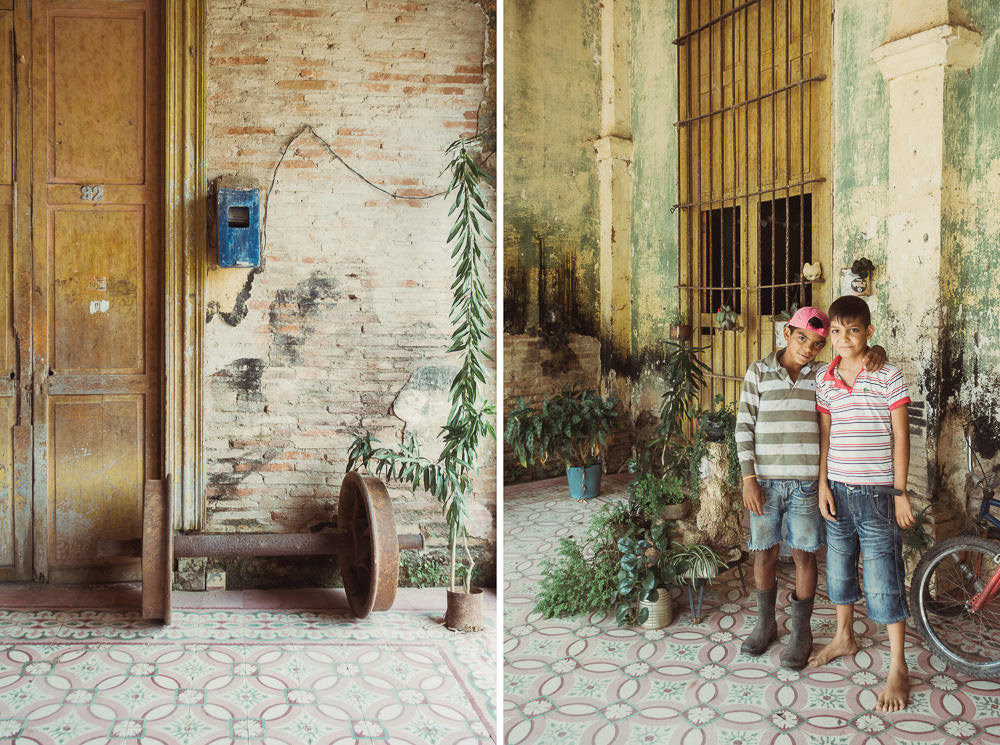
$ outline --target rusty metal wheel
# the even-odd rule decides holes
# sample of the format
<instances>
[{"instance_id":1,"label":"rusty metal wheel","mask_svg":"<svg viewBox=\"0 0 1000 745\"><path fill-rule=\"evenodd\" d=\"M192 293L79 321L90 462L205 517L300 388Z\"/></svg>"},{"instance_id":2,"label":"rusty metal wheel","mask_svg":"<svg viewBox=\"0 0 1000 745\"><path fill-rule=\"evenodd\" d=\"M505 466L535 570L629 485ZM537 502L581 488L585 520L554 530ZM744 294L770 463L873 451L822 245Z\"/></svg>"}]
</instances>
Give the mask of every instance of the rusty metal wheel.
<instances>
[{"instance_id":1,"label":"rusty metal wheel","mask_svg":"<svg viewBox=\"0 0 1000 745\"><path fill-rule=\"evenodd\" d=\"M399 543L390 499L384 483L377 478L350 471L345 477L342 483L338 508L338 528L347 532L353 550L339 553L339 563L348 602L353 613L360 618L367 617L371 611L384 611L392 607L398 585L399 563Z\"/></svg>"}]
</instances>

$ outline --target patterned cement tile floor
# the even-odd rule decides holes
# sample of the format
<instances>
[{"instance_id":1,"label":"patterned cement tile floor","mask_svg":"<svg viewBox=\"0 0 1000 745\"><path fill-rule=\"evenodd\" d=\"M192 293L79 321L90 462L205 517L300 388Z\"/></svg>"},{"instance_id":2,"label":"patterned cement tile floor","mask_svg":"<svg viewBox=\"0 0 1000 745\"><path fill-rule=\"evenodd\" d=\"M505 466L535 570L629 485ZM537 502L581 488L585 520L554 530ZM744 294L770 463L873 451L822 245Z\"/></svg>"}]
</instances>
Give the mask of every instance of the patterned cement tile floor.
<instances>
[{"instance_id":1,"label":"patterned cement tile floor","mask_svg":"<svg viewBox=\"0 0 1000 745\"><path fill-rule=\"evenodd\" d=\"M167 627L148 624L132 610L42 610L37 595L23 590L0 593L0 662L0 742L27 745L94 745L136 743L143 745L223 745L238 744L294 745L366 743L466 745L495 742L496 700L496 652L495 595L489 593L483 608L487 627L482 633L459 634L445 630L441 611L398 608L443 606L444 590L433 590L434 604L422 602L427 592L401 590L394 609L359 621L344 611L343 597L331 605L329 591L270 593L175 593L173 623ZM88 596L53 589L54 598L74 607L86 602ZM273 610L266 607L304 607L312 610Z\"/></svg>"},{"instance_id":2,"label":"patterned cement tile floor","mask_svg":"<svg viewBox=\"0 0 1000 745\"><path fill-rule=\"evenodd\" d=\"M580 535L601 503L623 492L623 480L613 478L601 497L582 503L569 499L563 479L505 488L504 500L504 728L506 745L676 743L685 745L907 745L911 743L1000 743L1000 681L977 680L951 672L925 649L912 628L906 636L906 654L913 687L908 710L887 715L874 710L888 668L889 651L884 629L857 615L856 628L863 648L853 659L839 660L825 667L794 672L779 668L780 643L761 659L740 655L739 644L754 626L755 602L742 591L733 570L705 590L703 621L693 624L686 597L675 596L675 622L661 631L616 626L613 613L596 613L586 617L547 620L532 611L541 562L554 551L560 536ZM824 595L818 597L812 625L817 644L829 640L835 627L835 609ZM792 589L788 576L779 580L779 631L785 639L783 608Z\"/></svg>"}]
</instances>

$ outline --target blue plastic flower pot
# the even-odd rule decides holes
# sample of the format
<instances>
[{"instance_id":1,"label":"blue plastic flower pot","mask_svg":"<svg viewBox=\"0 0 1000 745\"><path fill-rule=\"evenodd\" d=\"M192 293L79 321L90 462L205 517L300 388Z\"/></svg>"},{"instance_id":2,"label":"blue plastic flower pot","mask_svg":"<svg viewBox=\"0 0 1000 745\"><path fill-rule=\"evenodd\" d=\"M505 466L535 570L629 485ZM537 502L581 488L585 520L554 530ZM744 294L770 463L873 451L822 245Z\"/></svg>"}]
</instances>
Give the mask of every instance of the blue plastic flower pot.
<instances>
[{"instance_id":1,"label":"blue plastic flower pot","mask_svg":"<svg viewBox=\"0 0 1000 745\"><path fill-rule=\"evenodd\" d=\"M602 466L600 462L584 468L580 467L567 467L567 473L570 495L573 499L589 499L599 495L602 470Z\"/></svg>"}]
</instances>

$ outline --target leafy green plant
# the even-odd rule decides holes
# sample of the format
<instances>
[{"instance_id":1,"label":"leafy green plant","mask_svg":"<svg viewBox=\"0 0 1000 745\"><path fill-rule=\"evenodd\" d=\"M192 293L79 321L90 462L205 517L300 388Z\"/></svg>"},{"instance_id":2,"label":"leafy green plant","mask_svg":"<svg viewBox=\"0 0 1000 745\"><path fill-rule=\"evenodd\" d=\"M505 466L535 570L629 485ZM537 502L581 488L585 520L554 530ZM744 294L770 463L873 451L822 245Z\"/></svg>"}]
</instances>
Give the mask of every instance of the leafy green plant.
<instances>
[{"instance_id":1,"label":"leafy green plant","mask_svg":"<svg viewBox=\"0 0 1000 745\"><path fill-rule=\"evenodd\" d=\"M567 386L558 394L547 396L537 409L519 398L508 415L504 435L505 441L512 446L522 466L537 462L543 463L554 457L562 459L566 466L588 466L598 462L609 440L617 419L617 401L613 396L606 399L593 390L580 390L573 386Z\"/></svg>"},{"instance_id":2,"label":"leafy green plant","mask_svg":"<svg viewBox=\"0 0 1000 745\"><path fill-rule=\"evenodd\" d=\"M659 370L662 376L664 391L661 400L658 424L654 432L655 437L653 445L659 444L663 446L665 455L666 446L673 438L682 436L685 422L690 419L695 410L699 393L705 383L705 377L710 371L710 367L699 358L699 352L704 351L705 347L696 347L683 340L666 342L666 356Z\"/></svg>"},{"instance_id":3,"label":"leafy green plant","mask_svg":"<svg viewBox=\"0 0 1000 745\"><path fill-rule=\"evenodd\" d=\"M699 543L692 543L672 548L666 558L666 562L675 569L677 581L692 584L698 580L710 580L716 576L719 570L727 566L726 562L709 546Z\"/></svg>"},{"instance_id":4,"label":"leafy green plant","mask_svg":"<svg viewBox=\"0 0 1000 745\"><path fill-rule=\"evenodd\" d=\"M675 475L670 473L661 476L651 473L645 473L641 477L630 482L627 488L630 500L638 506L649 520L653 520L664 506L682 504L688 497L683 481Z\"/></svg>"},{"instance_id":5,"label":"leafy green plant","mask_svg":"<svg viewBox=\"0 0 1000 745\"><path fill-rule=\"evenodd\" d=\"M683 326L687 324L687 315L682 311L674 311L669 314L667 321L668 326Z\"/></svg>"},{"instance_id":6,"label":"leafy green plant","mask_svg":"<svg viewBox=\"0 0 1000 745\"><path fill-rule=\"evenodd\" d=\"M449 394L451 406L449 417L442 429L443 448L436 461L421 456L418 443L412 436L396 447L377 447L377 440L366 431L356 436L349 449L347 471L359 464L368 469L374 461L376 474L389 481L408 482L413 490L421 488L433 494L440 504L449 529L450 587L456 590L457 548L461 543L465 554L464 590L470 592L474 561L468 545L467 502L471 491L478 449L484 438L497 439L493 419L496 408L486 400L484 361L491 359L485 347L490 335L486 325L492 318L492 310L481 274L488 260L484 247L492 241L483 228L492 220L479 184L489 179L473 157L484 135L456 140L447 149L451 179L446 194L453 199L449 214L455 217L446 242L451 244L454 273L452 303L449 317L452 324L451 343L447 351L458 354L461 360L460 369L452 381Z\"/></svg>"},{"instance_id":7,"label":"leafy green plant","mask_svg":"<svg viewBox=\"0 0 1000 745\"><path fill-rule=\"evenodd\" d=\"M726 482L731 491L742 491L742 476L737 455L735 436L737 413L735 404L731 402L727 403L721 394L717 394L713 401L713 408L699 412L695 441L699 439L698 433L704 433L703 440L714 441L722 441L726 443L728 467ZM690 464L692 479L696 478L700 465L701 458L707 451L703 446L695 463L693 459ZM697 488L697 481L693 481L692 488Z\"/></svg>"},{"instance_id":8,"label":"leafy green plant","mask_svg":"<svg viewBox=\"0 0 1000 745\"><path fill-rule=\"evenodd\" d=\"M739 328L738 315L734 309L729 305L722 305L718 310L715 317L717 324L721 330L736 330Z\"/></svg>"},{"instance_id":9,"label":"leafy green plant","mask_svg":"<svg viewBox=\"0 0 1000 745\"><path fill-rule=\"evenodd\" d=\"M794 314L798 311L799 307L798 302L793 302L789 308L781 311L773 316L773 320L774 322L783 324L788 322Z\"/></svg>"},{"instance_id":10,"label":"leafy green plant","mask_svg":"<svg viewBox=\"0 0 1000 745\"><path fill-rule=\"evenodd\" d=\"M616 612L616 620L619 625L644 623L648 617L648 609L640 606L641 600L652 601L656 599L658 588L670 589L676 578L676 568L670 563L668 523L660 522L652 525L649 532L639 537L628 535L618 540L618 547L621 554L617 576L618 605Z\"/></svg>"},{"instance_id":11,"label":"leafy green plant","mask_svg":"<svg viewBox=\"0 0 1000 745\"><path fill-rule=\"evenodd\" d=\"M554 556L544 560L541 566L542 573L535 609L547 618L577 615L607 609L616 598L619 555L617 543L620 537L635 534L644 519L629 502L616 502L604 505L593 515L585 536L580 542L570 538L561 538Z\"/></svg>"},{"instance_id":12,"label":"leafy green plant","mask_svg":"<svg viewBox=\"0 0 1000 745\"><path fill-rule=\"evenodd\" d=\"M934 540L929 527L931 519L930 509L931 505L929 504L914 514L914 525L901 531L901 536L904 548L903 553L903 559L906 564L917 559L934 544Z\"/></svg>"}]
</instances>

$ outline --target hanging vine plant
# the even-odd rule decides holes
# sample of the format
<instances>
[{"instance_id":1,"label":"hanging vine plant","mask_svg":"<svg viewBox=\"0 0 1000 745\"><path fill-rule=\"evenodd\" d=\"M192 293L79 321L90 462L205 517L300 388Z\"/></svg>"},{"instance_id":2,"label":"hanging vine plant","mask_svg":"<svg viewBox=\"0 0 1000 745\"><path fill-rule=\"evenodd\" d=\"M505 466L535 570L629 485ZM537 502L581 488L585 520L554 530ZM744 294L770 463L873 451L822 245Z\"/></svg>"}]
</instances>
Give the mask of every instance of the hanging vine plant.
<instances>
[{"instance_id":1,"label":"hanging vine plant","mask_svg":"<svg viewBox=\"0 0 1000 745\"><path fill-rule=\"evenodd\" d=\"M484 437L496 441L494 419L495 407L485 396L485 360L493 360L484 345L492 336L487 327L493 316L482 274L488 260L485 248L492 241L484 227L493 222L480 186L490 176L475 162L474 153L478 153L484 134L472 138L462 138L452 143L446 151L451 180L445 195L453 200L448 215L455 219L448 236L454 273L450 319L452 326L451 343L447 351L460 355L461 365L450 386L450 414L441 431L444 446L436 461L421 456L419 443L413 435L395 447L378 446L378 440L365 431L356 436L349 449L347 471L363 466L385 480L405 482L414 490L422 489L432 493L439 502L449 530L451 592L457 592L460 581L465 593L472 592L471 579L474 562L468 543L467 510L474 475L478 472L477 452ZM466 556L459 568L458 551L460 545ZM458 579L460 568L465 578Z\"/></svg>"}]
</instances>

